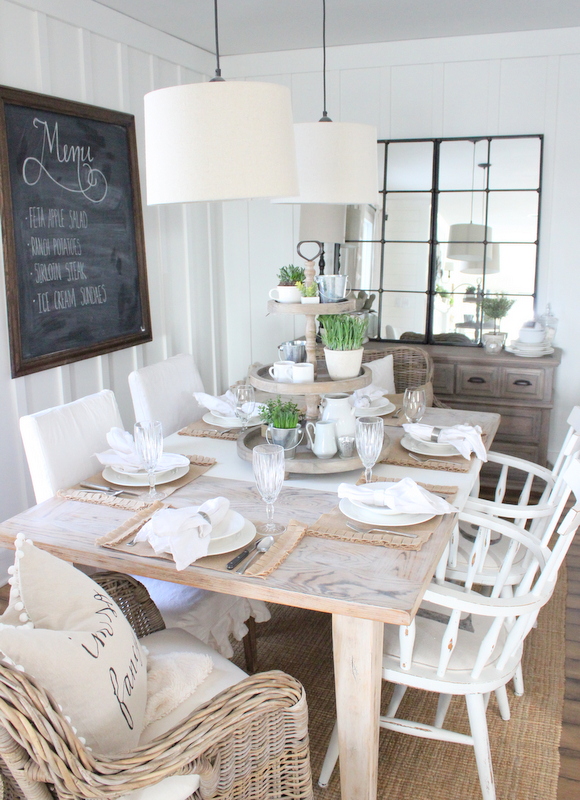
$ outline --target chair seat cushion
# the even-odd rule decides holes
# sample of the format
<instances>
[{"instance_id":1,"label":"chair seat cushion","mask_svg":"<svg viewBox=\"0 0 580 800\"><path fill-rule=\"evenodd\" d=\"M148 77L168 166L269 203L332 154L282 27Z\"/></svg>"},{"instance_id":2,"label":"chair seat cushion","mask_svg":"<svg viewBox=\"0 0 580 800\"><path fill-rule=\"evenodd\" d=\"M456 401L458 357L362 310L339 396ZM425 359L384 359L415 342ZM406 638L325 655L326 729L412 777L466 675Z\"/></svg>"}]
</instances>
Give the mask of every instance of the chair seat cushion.
<instances>
[{"instance_id":1,"label":"chair seat cushion","mask_svg":"<svg viewBox=\"0 0 580 800\"><path fill-rule=\"evenodd\" d=\"M441 653L442 642L446 627L449 621L450 610L424 601L415 618L416 632L411 673L418 667L427 674L431 673L435 676ZM463 614L460 622L456 645L450 659L447 672L454 681L468 680L475 663L481 643L495 618L468 614ZM383 669L397 669L400 663L399 628L392 625L385 625L383 649ZM486 665L492 665L499 658L505 638L505 630L502 630L496 647Z\"/></svg>"},{"instance_id":2,"label":"chair seat cushion","mask_svg":"<svg viewBox=\"0 0 580 800\"><path fill-rule=\"evenodd\" d=\"M36 547L19 533L16 542L16 556L8 608L0 619L0 648L5 660L31 675L52 694L87 745L98 753L112 755L129 751L137 745L142 731L146 702L146 658L131 626L112 598L90 578L69 564Z\"/></svg>"},{"instance_id":3,"label":"chair seat cushion","mask_svg":"<svg viewBox=\"0 0 580 800\"><path fill-rule=\"evenodd\" d=\"M180 722L190 716L195 709L225 689L236 684L247 677L246 673L198 639L181 628L161 630L139 640L151 656L176 652L200 653L209 655L213 662L213 668L209 675L179 707L162 718L153 722L144 729L141 735L140 744L147 743L170 730Z\"/></svg>"},{"instance_id":4,"label":"chair seat cushion","mask_svg":"<svg viewBox=\"0 0 580 800\"><path fill-rule=\"evenodd\" d=\"M246 620L252 615L258 623L268 621L271 615L263 601L238 597L159 580L137 576L139 581L144 584L163 617L165 623L168 628L182 628L217 650L224 658L232 658L233 651L230 641L230 635L239 641L247 634Z\"/></svg>"}]
</instances>

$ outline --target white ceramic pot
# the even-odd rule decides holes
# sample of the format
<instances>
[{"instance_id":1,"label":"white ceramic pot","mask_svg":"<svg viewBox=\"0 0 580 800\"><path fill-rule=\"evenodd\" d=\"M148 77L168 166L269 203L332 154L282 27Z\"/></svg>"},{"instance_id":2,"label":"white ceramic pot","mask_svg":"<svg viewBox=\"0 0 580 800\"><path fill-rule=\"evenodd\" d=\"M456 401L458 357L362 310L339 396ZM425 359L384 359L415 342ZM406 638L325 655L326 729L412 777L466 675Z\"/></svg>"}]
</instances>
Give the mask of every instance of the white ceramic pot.
<instances>
[{"instance_id":1,"label":"white ceramic pot","mask_svg":"<svg viewBox=\"0 0 580 800\"><path fill-rule=\"evenodd\" d=\"M318 296L312 297L308 297L302 296L301 299L301 303L306 304L313 304L320 303L320 297Z\"/></svg>"},{"instance_id":2,"label":"white ceramic pot","mask_svg":"<svg viewBox=\"0 0 580 800\"><path fill-rule=\"evenodd\" d=\"M302 296L299 288L294 285L292 286L278 286L270 290L269 297L281 303L301 303Z\"/></svg>"},{"instance_id":3,"label":"white ceramic pot","mask_svg":"<svg viewBox=\"0 0 580 800\"><path fill-rule=\"evenodd\" d=\"M328 372L332 380L342 380L357 377L360 372L364 349L341 351L324 348L325 358Z\"/></svg>"}]
</instances>

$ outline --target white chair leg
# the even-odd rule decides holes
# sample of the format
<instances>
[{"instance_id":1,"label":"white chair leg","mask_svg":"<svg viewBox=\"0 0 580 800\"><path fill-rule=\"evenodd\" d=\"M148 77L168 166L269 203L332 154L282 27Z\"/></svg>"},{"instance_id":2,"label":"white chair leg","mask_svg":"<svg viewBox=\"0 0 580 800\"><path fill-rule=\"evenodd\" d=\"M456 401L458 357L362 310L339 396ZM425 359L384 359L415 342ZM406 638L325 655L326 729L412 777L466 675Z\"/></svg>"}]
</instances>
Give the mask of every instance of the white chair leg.
<instances>
[{"instance_id":1,"label":"white chair leg","mask_svg":"<svg viewBox=\"0 0 580 800\"><path fill-rule=\"evenodd\" d=\"M487 709L490 697L490 692L483 694L484 706L485 711L487 711Z\"/></svg>"},{"instance_id":2,"label":"white chair leg","mask_svg":"<svg viewBox=\"0 0 580 800\"><path fill-rule=\"evenodd\" d=\"M489 740L483 696L476 694L466 695L466 701L474 747L475 754L483 800L496 800L496 796L489 744Z\"/></svg>"},{"instance_id":3,"label":"white chair leg","mask_svg":"<svg viewBox=\"0 0 580 800\"><path fill-rule=\"evenodd\" d=\"M395 717L400 704L403 698L406 691L407 687L401 684L395 684L393 694L389 705L386 714L387 717Z\"/></svg>"},{"instance_id":4,"label":"white chair leg","mask_svg":"<svg viewBox=\"0 0 580 800\"><path fill-rule=\"evenodd\" d=\"M496 697L501 718L505 721L509 721L510 717L510 709L509 702L507 694L506 686L504 685L495 690Z\"/></svg>"},{"instance_id":5,"label":"white chair leg","mask_svg":"<svg viewBox=\"0 0 580 800\"><path fill-rule=\"evenodd\" d=\"M524 692L524 684L521 663L520 663L514 675L513 680L514 692L516 696L523 696Z\"/></svg>"},{"instance_id":6,"label":"white chair leg","mask_svg":"<svg viewBox=\"0 0 580 800\"><path fill-rule=\"evenodd\" d=\"M437 708L434 725L437 728L442 728L444 723L447 712L452 698L452 694L440 694L439 696Z\"/></svg>"},{"instance_id":7,"label":"white chair leg","mask_svg":"<svg viewBox=\"0 0 580 800\"><path fill-rule=\"evenodd\" d=\"M339 757L338 734L338 729L337 722L335 722L327 750L321 770L318 782L319 787L326 788L329 782Z\"/></svg>"}]
</instances>

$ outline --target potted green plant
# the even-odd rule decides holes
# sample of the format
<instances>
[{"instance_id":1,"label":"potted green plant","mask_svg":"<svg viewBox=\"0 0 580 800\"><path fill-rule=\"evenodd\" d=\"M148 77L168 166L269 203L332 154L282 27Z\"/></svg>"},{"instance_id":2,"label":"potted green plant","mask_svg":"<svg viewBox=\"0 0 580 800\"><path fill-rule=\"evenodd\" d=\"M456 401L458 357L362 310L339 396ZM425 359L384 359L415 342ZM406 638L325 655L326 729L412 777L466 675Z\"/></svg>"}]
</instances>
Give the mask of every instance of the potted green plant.
<instances>
[{"instance_id":1,"label":"potted green plant","mask_svg":"<svg viewBox=\"0 0 580 800\"><path fill-rule=\"evenodd\" d=\"M321 325L320 333L324 347L325 358L328 372L332 380L341 380L355 377L359 375L363 356L363 344L368 324L368 319L346 315L324 315L319 318Z\"/></svg>"},{"instance_id":2,"label":"potted green plant","mask_svg":"<svg viewBox=\"0 0 580 800\"><path fill-rule=\"evenodd\" d=\"M266 439L269 443L280 445L285 449L285 458L289 459L295 457L297 447L302 440L303 434L300 424L300 412L298 406L293 401L283 401L279 395L264 403L260 411L260 416L263 422L268 426L266 432Z\"/></svg>"},{"instance_id":3,"label":"potted green plant","mask_svg":"<svg viewBox=\"0 0 580 800\"><path fill-rule=\"evenodd\" d=\"M489 320L493 320L493 333L486 333L482 336L486 352L493 354L499 353L504 345L507 334L499 331L499 321L507 315L516 301L513 299L509 299L502 293L493 296L487 295L482 298L482 311L485 319Z\"/></svg>"},{"instance_id":4,"label":"potted green plant","mask_svg":"<svg viewBox=\"0 0 580 800\"><path fill-rule=\"evenodd\" d=\"M317 283L313 282L309 285L304 284L303 282L300 282L295 285L300 289L301 295L301 302L306 304L313 303L319 303L320 299L318 293L318 288Z\"/></svg>"},{"instance_id":5,"label":"potted green plant","mask_svg":"<svg viewBox=\"0 0 580 800\"><path fill-rule=\"evenodd\" d=\"M305 282L305 273L303 267L298 267L292 264L281 267L278 273L278 286L271 290L269 294L270 298L282 303L301 303L301 295L300 290L297 284Z\"/></svg>"}]
</instances>

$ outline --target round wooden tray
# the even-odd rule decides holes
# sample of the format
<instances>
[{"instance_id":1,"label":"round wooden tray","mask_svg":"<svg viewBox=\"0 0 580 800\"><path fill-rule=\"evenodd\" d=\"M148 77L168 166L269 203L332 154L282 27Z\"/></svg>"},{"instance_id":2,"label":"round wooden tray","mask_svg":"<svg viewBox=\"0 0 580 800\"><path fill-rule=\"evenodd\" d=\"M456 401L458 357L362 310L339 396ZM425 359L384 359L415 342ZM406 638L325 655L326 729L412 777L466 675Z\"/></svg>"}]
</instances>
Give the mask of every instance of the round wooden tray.
<instances>
[{"instance_id":1,"label":"round wooden tray","mask_svg":"<svg viewBox=\"0 0 580 800\"><path fill-rule=\"evenodd\" d=\"M307 395L314 394L318 395L336 392L353 392L368 385L372 382L372 372L368 366L362 365L361 374L355 378L333 381L327 373L325 361L320 361L317 366L317 377L314 383L278 383L269 374L270 365L252 368L249 375L249 381L255 388L272 394L295 395Z\"/></svg>"},{"instance_id":2,"label":"round wooden tray","mask_svg":"<svg viewBox=\"0 0 580 800\"><path fill-rule=\"evenodd\" d=\"M315 316L321 314L341 314L356 311L356 300L346 300L335 303L320 303L316 304L304 303L281 303L275 300L268 300L268 313L289 314L300 314L308 316Z\"/></svg>"},{"instance_id":3,"label":"round wooden tray","mask_svg":"<svg viewBox=\"0 0 580 800\"><path fill-rule=\"evenodd\" d=\"M295 459L285 459L285 468L288 473L317 474L325 474L364 469L358 455L351 458L341 458L337 456L329 459L320 459L303 443L298 446ZM237 451L239 456L246 461L252 461L252 450L256 446L267 442L261 435L261 426L247 431L245 435L240 435L237 440ZM386 433L385 442L379 460L385 458L391 445Z\"/></svg>"}]
</instances>

